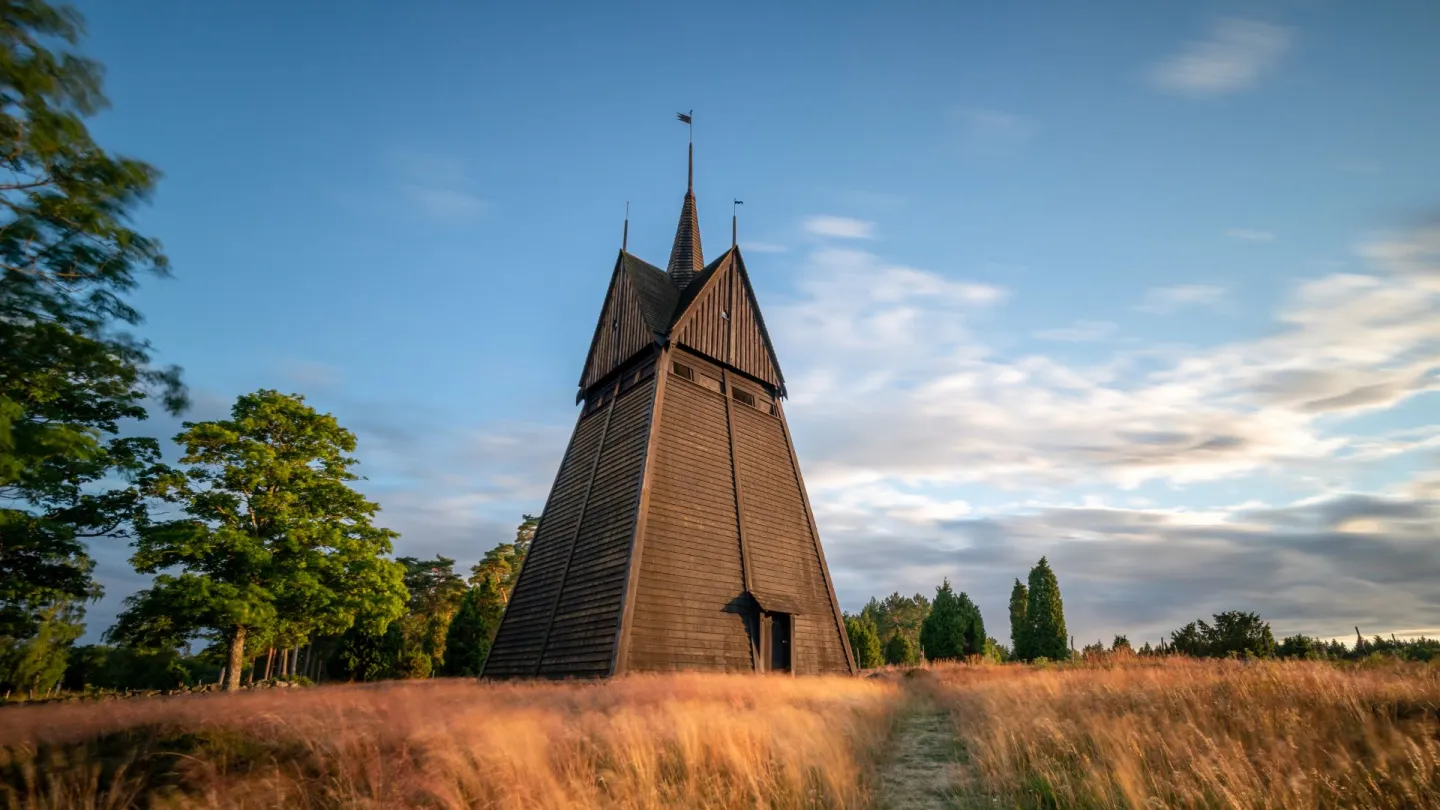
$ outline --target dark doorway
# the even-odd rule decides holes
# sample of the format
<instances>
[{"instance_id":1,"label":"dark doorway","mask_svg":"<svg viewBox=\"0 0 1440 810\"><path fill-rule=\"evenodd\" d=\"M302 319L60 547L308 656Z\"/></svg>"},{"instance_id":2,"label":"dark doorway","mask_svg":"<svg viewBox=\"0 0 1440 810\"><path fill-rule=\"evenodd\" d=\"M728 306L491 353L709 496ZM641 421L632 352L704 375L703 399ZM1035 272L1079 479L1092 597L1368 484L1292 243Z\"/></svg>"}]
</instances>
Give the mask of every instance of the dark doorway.
<instances>
[{"instance_id":1,"label":"dark doorway","mask_svg":"<svg viewBox=\"0 0 1440 810\"><path fill-rule=\"evenodd\" d=\"M782 613L769 613L766 617L768 655L767 659L768 671L775 672L790 672L792 667L791 633L792 625L791 615Z\"/></svg>"}]
</instances>

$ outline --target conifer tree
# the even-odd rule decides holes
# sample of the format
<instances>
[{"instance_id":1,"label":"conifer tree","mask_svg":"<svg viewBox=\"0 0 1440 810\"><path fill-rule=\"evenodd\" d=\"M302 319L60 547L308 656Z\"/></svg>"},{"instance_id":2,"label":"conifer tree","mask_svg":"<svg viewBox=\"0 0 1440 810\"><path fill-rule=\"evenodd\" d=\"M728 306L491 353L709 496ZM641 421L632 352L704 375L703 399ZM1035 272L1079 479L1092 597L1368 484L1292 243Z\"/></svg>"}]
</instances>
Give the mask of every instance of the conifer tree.
<instances>
[{"instance_id":1,"label":"conifer tree","mask_svg":"<svg viewBox=\"0 0 1440 810\"><path fill-rule=\"evenodd\" d=\"M965 593L955 594L947 578L938 589L930 612L921 626L920 645L926 658L931 661L963 658L967 656L984 654L986 637L982 619L979 610Z\"/></svg>"},{"instance_id":2,"label":"conifer tree","mask_svg":"<svg viewBox=\"0 0 1440 810\"><path fill-rule=\"evenodd\" d=\"M845 616L845 624L856 666L861 669L871 669L882 665L883 661L878 631L874 622L863 616Z\"/></svg>"},{"instance_id":3,"label":"conifer tree","mask_svg":"<svg viewBox=\"0 0 1440 810\"><path fill-rule=\"evenodd\" d=\"M1053 661L1067 660L1071 657L1061 595L1057 579L1046 558L1042 557L1029 574L1026 632L1027 651L1030 658L1043 657Z\"/></svg>"},{"instance_id":4,"label":"conifer tree","mask_svg":"<svg viewBox=\"0 0 1440 810\"><path fill-rule=\"evenodd\" d=\"M1014 583L1009 605L1011 629L1012 651L1011 655L1015 660L1028 661L1033 657L1029 651L1028 641L1026 636L1028 628L1027 616L1028 602L1028 590L1025 584L1021 583L1017 578Z\"/></svg>"},{"instance_id":5,"label":"conifer tree","mask_svg":"<svg viewBox=\"0 0 1440 810\"><path fill-rule=\"evenodd\" d=\"M500 580L487 576L467 591L455 616L449 626L446 638L446 653L441 674L456 677L475 677L481 673L505 606Z\"/></svg>"},{"instance_id":6,"label":"conifer tree","mask_svg":"<svg viewBox=\"0 0 1440 810\"><path fill-rule=\"evenodd\" d=\"M899 666L913 665L919 663L919 650L913 641L897 629L885 644L884 651L884 658L886 665Z\"/></svg>"}]
</instances>

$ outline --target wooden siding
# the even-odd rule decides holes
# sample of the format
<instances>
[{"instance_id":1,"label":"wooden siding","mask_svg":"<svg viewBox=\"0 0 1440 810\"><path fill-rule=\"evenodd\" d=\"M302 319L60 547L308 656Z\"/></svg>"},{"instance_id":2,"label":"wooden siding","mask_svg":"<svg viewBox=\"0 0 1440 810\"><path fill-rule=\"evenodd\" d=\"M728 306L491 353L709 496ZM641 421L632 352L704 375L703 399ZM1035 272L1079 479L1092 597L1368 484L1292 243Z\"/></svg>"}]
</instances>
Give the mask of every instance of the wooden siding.
<instances>
[{"instance_id":1,"label":"wooden siding","mask_svg":"<svg viewBox=\"0 0 1440 810\"><path fill-rule=\"evenodd\" d=\"M624 655L626 671L697 669L721 671L752 671L754 666L744 610L749 602L744 591L724 395L697 382L682 379L670 373L671 358L694 366L699 374L719 376L718 368L678 353L667 353L661 372L669 375L655 430L658 430L641 555Z\"/></svg>"},{"instance_id":2,"label":"wooden siding","mask_svg":"<svg viewBox=\"0 0 1440 810\"><path fill-rule=\"evenodd\" d=\"M580 417L548 499L524 566L503 618L484 670L486 677L531 676L535 674L544 644L554 598L560 584L570 545L579 521L608 413L603 410Z\"/></svg>"},{"instance_id":3,"label":"wooden siding","mask_svg":"<svg viewBox=\"0 0 1440 810\"><path fill-rule=\"evenodd\" d=\"M654 343L654 335L643 317L640 297L631 274L624 269L623 260L617 264L584 367L580 384L582 393L601 380L636 354Z\"/></svg>"},{"instance_id":4,"label":"wooden siding","mask_svg":"<svg viewBox=\"0 0 1440 810\"><path fill-rule=\"evenodd\" d=\"M756 594L781 597L796 604L792 664L795 674L842 673L850 671L842 631L837 623L834 599L800 487L800 479L792 461L781 415L770 413L769 403L757 397L756 408L736 403L732 410L738 474L746 499L742 519L751 567L750 578Z\"/></svg>"},{"instance_id":5,"label":"wooden siding","mask_svg":"<svg viewBox=\"0 0 1440 810\"><path fill-rule=\"evenodd\" d=\"M768 384L778 391L784 384L767 337L764 333L756 302L733 253L718 267L672 329L672 340Z\"/></svg>"},{"instance_id":6,"label":"wooden siding","mask_svg":"<svg viewBox=\"0 0 1440 810\"><path fill-rule=\"evenodd\" d=\"M621 394L616 400L597 463L591 491L552 620L539 671L545 677L595 677L609 674L622 611L622 601L645 459L655 382L653 378Z\"/></svg>"}]
</instances>

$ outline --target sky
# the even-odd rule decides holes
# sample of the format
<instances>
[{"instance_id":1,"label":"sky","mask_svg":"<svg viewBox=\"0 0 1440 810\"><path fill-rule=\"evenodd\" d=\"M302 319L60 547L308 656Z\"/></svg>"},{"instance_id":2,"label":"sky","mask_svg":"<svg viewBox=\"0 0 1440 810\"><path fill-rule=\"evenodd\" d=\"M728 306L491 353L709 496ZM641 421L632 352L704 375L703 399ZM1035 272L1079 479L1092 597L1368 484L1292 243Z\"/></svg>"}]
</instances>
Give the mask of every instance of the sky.
<instances>
[{"instance_id":1,"label":"sky","mask_svg":"<svg viewBox=\"0 0 1440 810\"><path fill-rule=\"evenodd\" d=\"M630 206L629 250L663 267L684 191L686 135L674 112L693 110L698 204L711 257L726 245L732 199L741 198L739 240L792 395L786 410L840 602L847 611L893 591L931 594L944 576L978 601L993 636L1006 640L1009 587L1045 554L1058 574L1071 631L1081 644L1123 633L1137 644L1223 609L1257 610L1279 634L1440 633L1440 207L1439 5L1404 1L1376 7L1333 0L1067 4L802 4L88 2L85 52L105 63L112 106L91 127L106 148L154 163L166 176L137 223L164 242L175 272L134 295L159 362L182 365L195 403L184 419L223 418L236 396L264 387L301 394L358 434L363 490L380 503L401 555L449 555L465 568L542 505L577 414L574 391ZM128 570L123 542L94 546L107 596L89 612L92 639L145 579ZM160 414L134 430L169 438L180 421Z\"/></svg>"}]
</instances>

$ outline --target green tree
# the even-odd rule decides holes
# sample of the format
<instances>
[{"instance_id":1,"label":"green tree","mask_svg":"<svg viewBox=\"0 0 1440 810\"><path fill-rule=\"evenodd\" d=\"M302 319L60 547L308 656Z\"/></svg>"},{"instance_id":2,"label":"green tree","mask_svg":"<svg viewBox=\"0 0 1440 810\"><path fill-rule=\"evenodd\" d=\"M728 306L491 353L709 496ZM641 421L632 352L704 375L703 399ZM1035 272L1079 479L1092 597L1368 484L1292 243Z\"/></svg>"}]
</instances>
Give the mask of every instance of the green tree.
<instances>
[{"instance_id":1,"label":"green tree","mask_svg":"<svg viewBox=\"0 0 1440 810\"><path fill-rule=\"evenodd\" d=\"M965 593L955 594L947 578L937 589L929 614L922 624L920 635L920 645L926 658L931 661L963 658L973 655L984 655L986 636L980 611Z\"/></svg>"},{"instance_id":2,"label":"green tree","mask_svg":"<svg viewBox=\"0 0 1440 810\"><path fill-rule=\"evenodd\" d=\"M403 613L406 598L402 566L381 556L390 553L395 532L371 525L378 506L352 489L355 437L330 415L317 412L299 396L265 390L239 397L229 419L186 424L175 440L183 449L184 474L162 467L147 481L146 494L181 507L185 517L140 526L132 562L138 572L156 574L153 586L131 597L110 635L155 646L172 646L203 633L227 646L227 689L238 689L248 633L277 630L296 639L343 632L364 616L378 633Z\"/></svg>"},{"instance_id":3,"label":"green tree","mask_svg":"<svg viewBox=\"0 0 1440 810\"><path fill-rule=\"evenodd\" d=\"M404 583L409 595L407 613L400 621L407 649L423 652L437 665L443 665L448 628L466 592L466 583L454 570L455 560L437 555L433 560L422 560L412 557L400 557L395 561L404 567Z\"/></svg>"},{"instance_id":4,"label":"green tree","mask_svg":"<svg viewBox=\"0 0 1440 810\"><path fill-rule=\"evenodd\" d=\"M107 154L92 138L85 121L108 105L101 89L102 66L72 52L84 28L78 13L37 0L11 0L0 6L0 655L12 655L39 631L54 607L79 622L85 602L99 596L84 539L123 533L144 506L134 489L113 484L147 467L160 456L154 439L116 437L121 420L146 418L145 397L154 394L174 413L186 405L177 369L151 368L148 344L123 331L143 319L125 300L141 274L167 275L168 262L157 242L128 227L129 216L147 199L160 175L148 164Z\"/></svg>"},{"instance_id":5,"label":"green tree","mask_svg":"<svg viewBox=\"0 0 1440 810\"><path fill-rule=\"evenodd\" d=\"M391 621L381 631L370 622L358 622L341 635L331 660L331 668L335 675L343 680L368 682L402 677L402 660L405 655L403 635L397 622Z\"/></svg>"},{"instance_id":6,"label":"green tree","mask_svg":"<svg viewBox=\"0 0 1440 810\"><path fill-rule=\"evenodd\" d=\"M862 616L846 615L844 619L847 633L856 665L859 669L871 669L882 665L883 661L879 636L874 622Z\"/></svg>"},{"instance_id":7,"label":"green tree","mask_svg":"<svg viewBox=\"0 0 1440 810\"><path fill-rule=\"evenodd\" d=\"M1016 660L1027 661L1033 657L1030 653L1028 641L1026 635L1028 628L1027 612L1028 608L1028 588L1016 578L1014 582L1009 604L1012 648L1012 655Z\"/></svg>"},{"instance_id":8,"label":"green tree","mask_svg":"<svg viewBox=\"0 0 1440 810\"><path fill-rule=\"evenodd\" d=\"M1133 648L1127 636L1123 635L1115 635L1112 642L1111 652L1134 652Z\"/></svg>"},{"instance_id":9,"label":"green tree","mask_svg":"<svg viewBox=\"0 0 1440 810\"><path fill-rule=\"evenodd\" d=\"M46 606L38 619L35 632L0 652L0 688L24 690L31 698L46 693L60 682L66 670L69 652L74 642L83 632L85 626L78 620L82 609L74 603L58 602Z\"/></svg>"},{"instance_id":10,"label":"green tree","mask_svg":"<svg viewBox=\"0 0 1440 810\"><path fill-rule=\"evenodd\" d=\"M1026 611L1026 650L1030 658L1043 657L1053 661L1061 661L1070 659L1070 649L1060 590L1057 579L1046 558L1042 557L1035 567L1030 571L1028 579L1028 601Z\"/></svg>"},{"instance_id":11,"label":"green tree","mask_svg":"<svg viewBox=\"0 0 1440 810\"><path fill-rule=\"evenodd\" d=\"M910 638L896 629L886 643L884 649L884 659L886 664L900 666L908 666L918 664L920 656L918 647Z\"/></svg>"},{"instance_id":12,"label":"green tree","mask_svg":"<svg viewBox=\"0 0 1440 810\"><path fill-rule=\"evenodd\" d=\"M539 517L526 514L517 528L515 541L511 543L501 543L490 550L471 570L470 585L475 586L488 577L495 578L503 602L507 603L516 583L539 523Z\"/></svg>"},{"instance_id":13,"label":"green tree","mask_svg":"<svg viewBox=\"0 0 1440 810\"><path fill-rule=\"evenodd\" d=\"M863 608L860 615L874 622L881 638L888 638L897 630L918 645L920 628L930 609L930 602L920 593L908 598L896 592L882 600L872 598Z\"/></svg>"}]
</instances>

